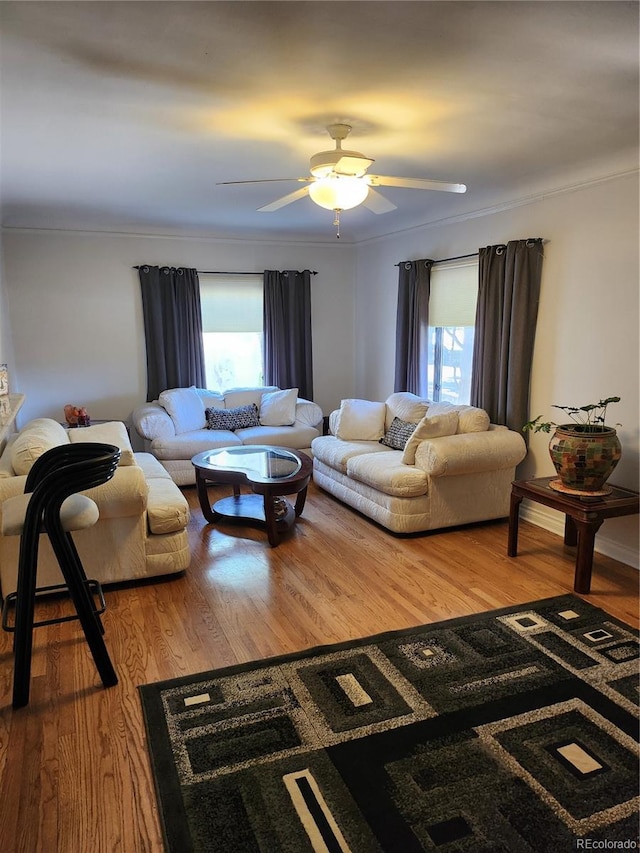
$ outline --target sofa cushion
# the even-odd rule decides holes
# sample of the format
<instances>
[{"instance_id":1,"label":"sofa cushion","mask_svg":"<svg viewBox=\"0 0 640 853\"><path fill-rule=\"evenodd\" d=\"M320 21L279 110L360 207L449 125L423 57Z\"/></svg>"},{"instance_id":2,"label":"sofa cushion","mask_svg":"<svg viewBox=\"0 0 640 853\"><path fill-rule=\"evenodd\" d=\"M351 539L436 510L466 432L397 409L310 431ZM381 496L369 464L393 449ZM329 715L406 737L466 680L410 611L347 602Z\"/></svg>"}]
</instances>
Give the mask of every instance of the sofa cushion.
<instances>
[{"instance_id":1,"label":"sofa cushion","mask_svg":"<svg viewBox=\"0 0 640 853\"><path fill-rule=\"evenodd\" d=\"M240 439L243 445L260 445L289 447L295 449L302 449L309 448L312 441L320 434L316 428L302 424L296 424L289 426L263 426L244 429L236 431L235 435Z\"/></svg>"},{"instance_id":2,"label":"sofa cushion","mask_svg":"<svg viewBox=\"0 0 640 853\"><path fill-rule=\"evenodd\" d=\"M275 391L280 390L277 386L261 386L263 387L239 388L232 388L224 392L225 404L225 408L233 408L254 403L259 409L263 394Z\"/></svg>"},{"instance_id":3,"label":"sofa cushion","mask_svg":"<svg viewBox=\"0 0 640 853\"><path fill-rule=\"evenodd\" d=\"M202 401L205 409L210 407L221 408L225 408L225 398L223 393L214 391L207 389L195 388L196 392Z\"/></svg>"},{"instance_id":4,"label":"sofa cushion","mask_svg":"<svg viewBox=\"0 0 640 853\"><path fill-rule=\"evenodd\" d=\"M384 435L378 442L396 450L404 450L407 442L416 429L416 424L411 422L404 421L397 417L395 417Z\"/></svg>"},{"instance_id":5,"label":"sofa cushion","mask_svg":"<svg viewBox=\"0 0 640 853\"><path fill-rule=\"evenodd\" d=\"M158 400L171 417L177 434L203 428L206 422L205 415L205 409L202 399L196 390L195 385L188 388L177 388L164 391L160 394Z\"/></svg>"},{"instance_id":6,"label":"sofa cushion","mask_svg":"<svg viewBox=\"0 0 640 853\"><path fill-rule=\"evenodd\" d=\"M391 424L396 417L406 422L418 423L426 414L428 406L430 405L429 401L409 392L395 392L387 398L386 403L387 410L386 415L386 428L388 429Z\"/></svg>"},{"instance_id":7,"label":"sofa cushion","mask_svg":"<svg viewBox=\"0 0 640 853\"><path fill-rule=\"evenodd\" d=\"M121 452L119 466L135 465L134 455L127 430L123 422L115 421L101 424L96 424L88 427L78 428L68 430L70 443L97 442L114 445L120 448Z\"/></svg>"},{"instance_id":8,"label":"sofa cushion","mask_svg":"<svg viewBox=\"0 0 640 853\"><path fill-rule=\"evenodd\" d=\"M377 442L368 441L354 442L343 441L335 436L321 436L312 440L311 447L314 457L320 459L328 466L343 473L347 472L347 462L354 456L365 454L374 454L388 452L387 448Z\"/></svg>"},{"instance_id":9,"label":"sofa cushion","mask_svg":"<svg viewBox=\"0 0 640 853\"><path fill-rule=\"evenodd\" d=\"M343 399L341 403L336 430L338 438L348 441L377 441L384 435L386 408L385 403L358 399Z\"/></svg>"},{"instance_id":10,"label":"sofa cushion","mask_svg":"<svg viewBox=\"0 0 640 853\"><path fill-rule=\"evenodd\" d=\"M455 411L458 415L458 421L457 434L465 433L483 432L489 429L490 419L486 411L476 407L465 405L457 405L447 402L430 403L428 414L430 416L444 414Z\"/></svg>"},{"instance_id":11,"label":"sofa cushion","mask_svg":"<svg viewBox=\"0 0 640 853\"><path fill-rule=\"evenodd\" d=\"M69 443L69 431L60 424L52 419L46 418L37 418L27 423L22 429L13 443L11 449L11 462L14 472L18 475L28 474L35 460L45 452L51 448Z\"/></svg>"},{"instance_id":12,"label":"sofa cushion","mask_svg":"<svg viewBox=\"0 0 640 853\"><path fill-rule=\"evenodd\" d=\"M260 422L258 408L256 403L240 406L230 409L207 408L205 411L207 429L212 430L229 430L233 431L250 427L259 426Z\"/></svg>"},{"instance_id":13,"label":"sofa cushion","mask_svg":"<svg viewBox=\"0 0 640 853\"><path fill-rule=\"evenodd\" d=\"M281 426L292 425L296 419L296 406L298 394L298 388L292 388L265 393L262 397L259 412L259 423L265 426Z\"/></svg>"},{"instance_id":14,"label":"sofa cushion","mask_svg":"<svg viewBox=\"0 0 640 853\"><path fill-rule=\"evenodd\" d=\"M164 534L177 532L185 528L188 523L190 515L187 501L178 487L172 480L158 477L147 481L148 488L147 505L147 517L149 529L153 534Z\"/></svg>"},{"instance_id":15,"label":"sofa cushion","mask_svg":"<svg viewBox=\"0 0 640 853\"><path fill-rule=\"evenodd\" d=\"M428 476L423 470L406 466L402 464L400 451L386 451L382 453L357 455L347 461L346 472L348 476L387 494L396 496L411 497L427 494L428 489Z\"/></svg>"},{"instance_id":16,"label":"sofa cushion","mask_svg":"<svg viewBox=\"0 0 640 853\"><path fill-rule=\"evenodd\" d=\"M455 435L458 427L458 414L454 411L444 414L431 416L430 413L421 420L405 445L402 459L402 463L406 465L414 465L415 461L415 456L418 445L424 440L444 436Z\"/></svg>"},{"instance_id":17,"label":"sofa cushion","mask_svg":"<svg viewBox=\"0 0 640 853\"><path fill-rule=\"evenodd\" d=\"M228 446L238 446L242 443L235 433L229 430L209 430L205 428L200 430L196 430L166 439L155 439L150 446L150 450L158 460L189 460L198 453L211 449Z\"/></svg>"},{"instance_id":18,"label":"sofa cushion","mask_svg":"<svg viewBox=\"0 0 640 853\"><path fill-rule=\"evenodd\" d=\"M12 448L18 435L17 433L13 433L8 439L0 457L0 479L14 477L15 473L12 462Z\"/></svg>"},{"instance_id":19,"label":"sofa cushion","mask_svg":"<svg viewBox=\"0 0 640 853\"><path fill-rule=\"evenodd\" d=\"M458 433L465 433L484 432L488 430L490 425L490 418L487 412L480 408L470 406L459 409L458 414Z\"/></svg>"}]
</instances>

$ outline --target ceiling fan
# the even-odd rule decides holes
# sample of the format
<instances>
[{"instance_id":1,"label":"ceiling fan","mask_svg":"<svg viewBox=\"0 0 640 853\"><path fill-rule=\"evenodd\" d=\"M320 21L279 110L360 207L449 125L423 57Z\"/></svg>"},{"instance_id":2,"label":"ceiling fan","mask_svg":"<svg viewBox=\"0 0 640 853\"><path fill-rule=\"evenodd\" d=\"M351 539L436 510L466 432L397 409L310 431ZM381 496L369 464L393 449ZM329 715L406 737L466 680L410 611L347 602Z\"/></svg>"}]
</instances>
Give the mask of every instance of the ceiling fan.
<instances>
[{"instance_id":1,"label":"ceiling fan","mask_svg":"<svg viewBox=\"0 0 640 853\"><path fill-rule=\"evenodd\" d=\"M357 151L342 149L342 143L352 129L349 124L338 123L327 126L328 133L335 142L335 149L318 152L310 158L310 173L309 177L220 182L219 185L288 181L294 181L309 184L257 209L262 212L273 212L308 195L317 204L336 213L334 224L339 227L339 214L360 204L377 214L388 212L398 207L377 191L376 187L385 186L462 193L466 192L466 185L428 179L395 177L366 174L374 160Z\"/></svg>"}]
</instances>

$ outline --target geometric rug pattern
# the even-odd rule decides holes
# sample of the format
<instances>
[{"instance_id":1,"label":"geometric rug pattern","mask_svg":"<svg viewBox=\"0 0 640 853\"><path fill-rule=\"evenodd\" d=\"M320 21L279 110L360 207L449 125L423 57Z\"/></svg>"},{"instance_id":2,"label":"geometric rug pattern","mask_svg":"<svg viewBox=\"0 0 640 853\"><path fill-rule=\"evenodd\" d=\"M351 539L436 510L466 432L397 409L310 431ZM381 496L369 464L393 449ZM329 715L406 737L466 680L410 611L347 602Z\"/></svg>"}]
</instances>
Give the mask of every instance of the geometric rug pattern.
<instances>
[{"instance_id":1,"label":"geometric rug pattern","mask_svg":"<svg viewBox=\"0 0 640 853\"><path fill-rule=\"evenodd\" d=\"M582 849L638 849L639 691L637 631L582 600L569 595L277 657L141 687L140 692L166 848L171 853L206 851L213 853L355 853L433 851L544 853Z\"/></svg>"}]
</instances>

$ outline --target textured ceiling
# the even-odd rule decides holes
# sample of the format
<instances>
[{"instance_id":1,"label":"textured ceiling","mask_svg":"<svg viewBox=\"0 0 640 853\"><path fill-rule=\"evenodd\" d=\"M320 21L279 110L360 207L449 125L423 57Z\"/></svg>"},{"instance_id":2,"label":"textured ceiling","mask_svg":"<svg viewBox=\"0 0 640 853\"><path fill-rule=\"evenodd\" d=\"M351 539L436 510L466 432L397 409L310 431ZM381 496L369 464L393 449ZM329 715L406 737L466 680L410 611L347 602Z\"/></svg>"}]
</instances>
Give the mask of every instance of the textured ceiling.
<instances>
[{"instance_id":1,"label":"textured ceiling","mask_svg":"<svg viewBox=\"0 0 640 853\"><path fill-rule=\"evenodd\" d=\"M0 2L0 147L2 223L5 227L32 227L328 241L335 239L331 214L305 198L270 214L256 209L301 186L295 182L219 187L216 182L306 176L311 154L334 146L324 127L335 120L354 126L346 146L375 159L373 174L431 178L468 184L466 195L386 188L382 192L399 209L379 216L361 207L342 215L342 242L353 242L488 208L638 167L638 2L447 2L151 2Z\"/></svg>"}]
</instances>

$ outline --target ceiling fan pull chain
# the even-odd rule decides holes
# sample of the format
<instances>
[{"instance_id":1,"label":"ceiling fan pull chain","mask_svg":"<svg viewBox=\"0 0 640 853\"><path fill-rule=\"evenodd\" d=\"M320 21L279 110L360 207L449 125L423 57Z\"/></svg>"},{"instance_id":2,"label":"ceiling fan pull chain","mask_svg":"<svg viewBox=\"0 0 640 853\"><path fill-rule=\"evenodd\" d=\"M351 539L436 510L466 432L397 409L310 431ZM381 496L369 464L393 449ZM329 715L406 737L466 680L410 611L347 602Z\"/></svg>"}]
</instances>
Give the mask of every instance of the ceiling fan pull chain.
<instances>
[{"instance_id":1,"label":"ceiling fan pull chain","mask_svg":"<svg viewBox=\"0 0 640 853\"><path fill-rule=\"evenodd\" d=\"M335 218L333 224L337 228L336 234L336 238L340 240L340 209L337 208L334 210L335 214Z\"/></svg>"}]
</instances>

